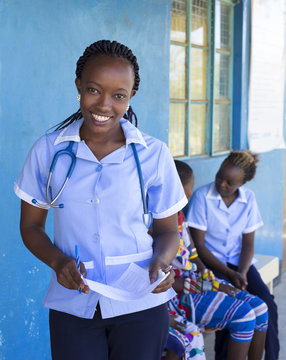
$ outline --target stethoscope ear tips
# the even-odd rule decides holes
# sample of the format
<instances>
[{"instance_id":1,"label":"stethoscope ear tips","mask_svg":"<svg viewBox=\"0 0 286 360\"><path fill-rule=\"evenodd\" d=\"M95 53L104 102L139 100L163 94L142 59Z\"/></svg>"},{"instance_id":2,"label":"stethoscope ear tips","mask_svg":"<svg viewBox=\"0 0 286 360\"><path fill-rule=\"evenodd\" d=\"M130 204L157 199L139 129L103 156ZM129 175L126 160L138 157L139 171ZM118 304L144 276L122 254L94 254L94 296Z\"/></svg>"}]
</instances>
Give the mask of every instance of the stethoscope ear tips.
<instances>
[{"instance_id":1,"label":"stethoscope ear tips","mask_svg":"<svg viewBox=\"0 0 286 360\"><path fill-rule=\"evenodd\" d=\"M147 212L149 213L144 213L143 216L143 221L145 225L148 230L151 228L153 221L153 216L151 212Z\"/></svg>"}]
</instances>

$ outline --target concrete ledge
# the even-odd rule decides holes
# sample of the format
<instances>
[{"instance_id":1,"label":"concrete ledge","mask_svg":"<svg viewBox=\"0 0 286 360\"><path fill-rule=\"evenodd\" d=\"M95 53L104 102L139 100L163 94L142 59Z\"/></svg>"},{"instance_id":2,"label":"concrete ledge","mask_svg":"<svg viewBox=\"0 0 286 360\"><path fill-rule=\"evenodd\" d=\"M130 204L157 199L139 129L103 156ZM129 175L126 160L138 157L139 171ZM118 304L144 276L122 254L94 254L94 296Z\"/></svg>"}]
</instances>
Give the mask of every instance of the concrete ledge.
<instances>
[{"instance_id":1,"label":"concrete ledge","mask_svg":"<svg viewBox=\"0 0 286 360\"><path fill-rule=\"evenodd\" d=\"M278 275L279 277L279 258L275 256L265 255L255 254L255 257L258 261L254 264L261 276L261 277L270 290L271 294L273 294L273 281Z\"/></svg>"}]
</instances>

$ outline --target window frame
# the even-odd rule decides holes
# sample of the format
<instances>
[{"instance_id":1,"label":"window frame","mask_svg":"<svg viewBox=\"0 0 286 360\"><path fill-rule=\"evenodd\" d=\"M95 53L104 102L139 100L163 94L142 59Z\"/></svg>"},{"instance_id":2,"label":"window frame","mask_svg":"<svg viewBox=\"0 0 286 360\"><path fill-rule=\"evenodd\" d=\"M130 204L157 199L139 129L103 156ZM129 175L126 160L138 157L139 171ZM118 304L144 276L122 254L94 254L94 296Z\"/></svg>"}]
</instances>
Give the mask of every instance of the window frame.
<instances>
[{"instance_id":1,"label":"window frame","mask_svg":"<svg viewBox=\"0 0 286 360\"><path fill-rule=\"evenodd\" d=\"M185 104L186 108L184 150L185 155L174 155L174 157L182 160L191 159L198 159L225 155L232 151L233 145L233 85L234 47L234 8L235 2L232 0L209 0L208 5L208 45L203 47L208 49L209 53L207 63L207 101L191 100L191 48L202 48L202 46L191 43L192 16L191 15L193 0L187 0L187 12L186 35L186 42L182 42L170 40L170 45L180 46L185 48L186 52L186 61L185 65L186 75L186 95L185 99L169 98L169 104L175 103ZM190 155L190 140L191 104L208 104L206 115L205 150L206 153L201 155ZM214 151L214 138L215 104L224 103L229 104L229 129L228 133L229 141L229 149L222 151ZM230 50L216 49L216 5L217 1L230 5ZM228 100L215 100L215 82L216 78L215 73L215 57L217 53L225 55L228 53L230 54L228 79Z\"/></svg>"}]
</instances>

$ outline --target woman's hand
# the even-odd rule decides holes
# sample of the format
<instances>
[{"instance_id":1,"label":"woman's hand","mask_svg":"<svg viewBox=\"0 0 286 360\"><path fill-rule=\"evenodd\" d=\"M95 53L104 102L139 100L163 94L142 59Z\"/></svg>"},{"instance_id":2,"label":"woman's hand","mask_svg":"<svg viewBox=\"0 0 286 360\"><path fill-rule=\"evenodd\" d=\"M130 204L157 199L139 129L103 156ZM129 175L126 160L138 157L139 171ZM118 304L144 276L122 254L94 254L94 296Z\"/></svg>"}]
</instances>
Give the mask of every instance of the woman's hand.
<instances>
[{"instance_id":1,"label":"woman's hand","mask_svg":"<svg viewBox=\"0 0 286 360\"><path fill-rule=\"evenodd\" d=\"M242 290L246 290L248 284L247 281L246 276L236 271L229 269L227 275L230 280L231 283L237 288Z\"/></svg>"},{"instance_id":2,"label":"woman's hand","mask_svg":"<svg viewBox=\"0 0 286 360\"><path fill-rule=\"evenodd\" d=\"M85 285L81 277L81 274L85 277L86 277L86 270L84 264L80 263L80 274L77 268L75 259L67 256L64 256L60 263L55 267L55 271L57 276L57 280L60 284L66 288L78 290L80 288L82 292L88 294L89 292L89 286Z\"/></svg>"},{"instance_id":3,"label":"woman's hand","mask_svg":"<svg viewBox=\"0 0 286 360\"><path fill-rule=\"evenodd\" d=\"M187 327L187 325L179 322L174 319L178 316L176 315L170 315L170 327L171 327L176 330L183 334L185 334L183 329Z\"/></svg>"},{"instance_id":4,"label":"woman's hand","mask_svg":"<svg viewBox=\"0 0 286 360\"><path fill-rule=\"evenodd\" d=\"M166 279L159 284L153 291L153 293L158 293L166 291L170 288L171 288L174 282L175 273L174 272L169 264L167 264L165 260L159 255L153 257L149 265L149 272L150 280L151 284L155 282L158 278L159 272L159 270L161 270L165 273L169 273L169 274Z\"/></svg>"},{"instance_id":5,"label":"woman's hand","mask_svg":"<svg viewBox=\"0 0 286 360\"><path fill-rule=\"evenodd\" d=\"M219 287L218 291L219 291L223 292L232 297L235 297L235 294L241 291L241 290L238 289L230 285L222 283L219 283Z\"/></svg>"}]
</instances>

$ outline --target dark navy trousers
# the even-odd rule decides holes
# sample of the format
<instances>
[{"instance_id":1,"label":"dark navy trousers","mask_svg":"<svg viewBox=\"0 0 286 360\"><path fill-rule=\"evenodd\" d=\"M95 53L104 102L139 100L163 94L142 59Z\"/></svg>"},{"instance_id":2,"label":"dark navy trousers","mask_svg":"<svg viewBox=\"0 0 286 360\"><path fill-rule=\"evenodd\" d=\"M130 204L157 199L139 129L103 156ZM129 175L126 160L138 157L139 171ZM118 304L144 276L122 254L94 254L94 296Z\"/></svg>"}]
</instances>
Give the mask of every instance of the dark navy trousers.
<instances>
[{"instance_id":1,"label":"dark navy trousers","mask_svg":"<svg viewBox=\"0 0 286 360\"><path fill-rule=\"evenodd\" d=\"M153 308L138 312L106 319L102 319L99 308L95 314L93 319L86 319L60 312L51 309L49 318L50 326L52 360L141 360L160 360L163 351L167 341L169 325L169 316L166 304L164 304Z\"/></svg>"},{"instance_id":2,"label":"dark navy trousers","mask_svg":"<svg viewBox=\"0 0 286 360\"><path fill-rule=\"evenodd\" d=\"M274 300L274 296L270 294L268 287L266 286L256 268L252 265L251 265L247 274L247 278L248 284L247 291L252 294L257 296L261 299L267 304L268 308L268 328L266 337L265 352L265 360L277 360L279 356L279 348L280 350L278 335L278 313L277 306ZM227 360L227 347L228 341L225 340L229 338L229 334L228 330L216 331L215 350L215 360ZM229 279L224 275L214 271L215 275L218 277L229 281ZM239 269L237 267L231 264L227 264L231 269L235 270Z\"/></svg>"}]
</instances>

